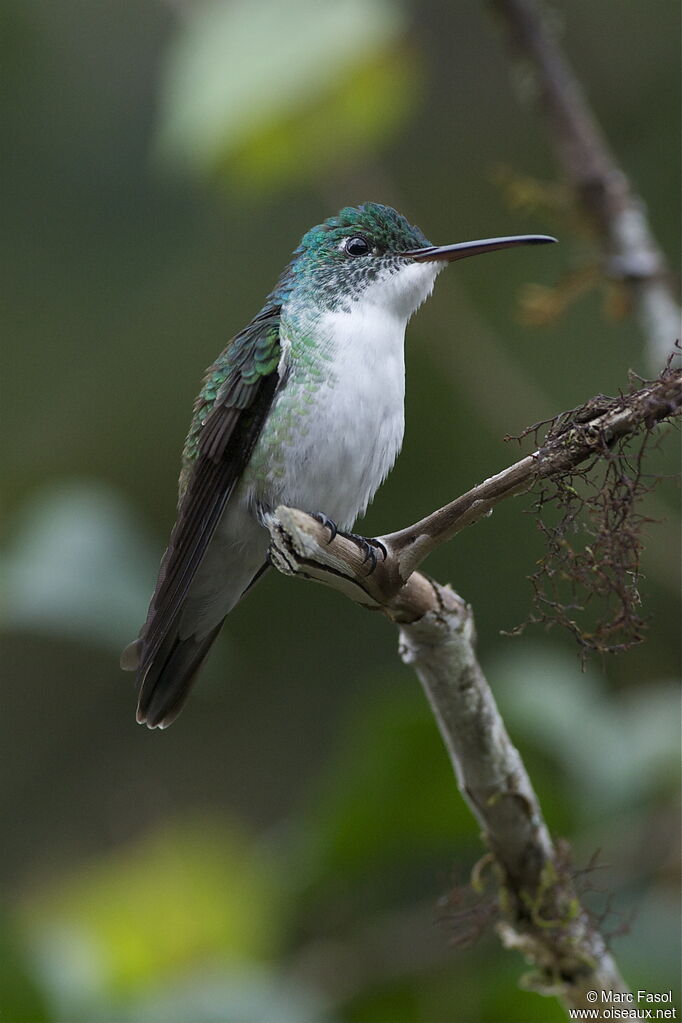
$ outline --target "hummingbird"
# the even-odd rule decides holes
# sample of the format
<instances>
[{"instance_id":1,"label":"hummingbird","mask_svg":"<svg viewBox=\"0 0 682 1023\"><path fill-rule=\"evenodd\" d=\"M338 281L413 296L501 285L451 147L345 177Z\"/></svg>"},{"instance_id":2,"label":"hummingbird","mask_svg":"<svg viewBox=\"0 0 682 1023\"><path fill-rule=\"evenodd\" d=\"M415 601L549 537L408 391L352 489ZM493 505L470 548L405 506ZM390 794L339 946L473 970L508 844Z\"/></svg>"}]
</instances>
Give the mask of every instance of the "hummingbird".
<instances>
[{"instance_id":1,"label":"hummingbird","mask_svg":"<svg viewBox=\"0 0 682 1023\"><path fill-rule=\"evenodd\" d=\"M123 669L137 671L138 697L137 720L151 728L165 728L176 719L226 616L268 568L269 534L263 523L264 514L282 504L307 511L329 527L330 540L338 531L358 542L374 565L381 543L349 532L393 466L403 441L405 380L404 337L409 318L430 295L437 275L449 262L501 249L556 241L546 235L523 235L433 246L421 231L390 206L370 202L344 209L306 233L258 314L234 336L205 374L182 455L177 519L164 555L144 626L120 657Z\"/></svg>"}]
</instances>

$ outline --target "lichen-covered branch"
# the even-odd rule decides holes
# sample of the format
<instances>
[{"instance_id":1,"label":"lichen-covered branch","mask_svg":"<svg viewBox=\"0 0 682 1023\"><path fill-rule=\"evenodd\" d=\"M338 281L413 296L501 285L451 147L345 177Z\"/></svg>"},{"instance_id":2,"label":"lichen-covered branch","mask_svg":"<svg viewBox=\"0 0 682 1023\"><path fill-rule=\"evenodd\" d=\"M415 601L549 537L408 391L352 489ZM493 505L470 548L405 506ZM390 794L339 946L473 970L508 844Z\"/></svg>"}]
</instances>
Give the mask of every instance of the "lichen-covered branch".
<instances>
[{"instance_id":1,"label":"lichen-covered branch","mask_svg":"<svg viewBox=\"0 0 682 1023\"><path fill-rule=\"evenodd\" d=\"M534 969L523 980L540 993L559 997L568 1008L588 1007L587 992L594 990L623 991L627 989L601 935L580 903L563 856L553 844L522 759L509 737L475 653L472 610L451 589L433 585L440 609L401 629L400 650L403 660L414 668L426 693L457 776L459 788L481 828L483 840L490 851L498 888L498 933L507 947L519 949Z\"/></svg>"},{"instance_id":2,"label":"lichen-covered branch","mask_svg":"<svg viewBox=\"0 0 682 1023\"><path fill-rule=\"evenodd\" d=\"M554 846L520 755L509 737L476 656L472 611L457 594L414 571L429 552L484 515L505 498L527 491L537 480L560 477L588 458L607 457L611 446L621 438L649 430L682 409L682 373L668 368L659 379L617 399L601 396L552 421L543 446L411 527L381 537L388 553L375 566L353 539L339 535L330 541L328 528L302 511L279 506L266 520L272 538L271 561L283 573L322 582L367 608L380 611L400 626L400 654L414 668L423 686L447 748L460 790L481 828L497 884L498 931L505 945L520 950L534 968L526 982L543 993L557 995L568 1008L588 1007L588 990L622 991L626 989L604 940L579 901L564 851Z\"/></svg>"},{"instance_id":3,"label":"lichen-covered branch","mask_svg":"<svg viewBox=\"0 0 682 1023\"><path fill-rule=\"evenodd\" d=\"M493 10L505 28L514 52L534 77L557 160L572 188L580 207L590 220L601 243L608 276L625 282L630 290L648 348L649 369L658 373L680 335L680 307L673 290L670 272L651 229L643 200L634 193L626 175L617 162L577 79L560 45L546 14L535 0L490 0Z\"/></svg>"}]
</instances>

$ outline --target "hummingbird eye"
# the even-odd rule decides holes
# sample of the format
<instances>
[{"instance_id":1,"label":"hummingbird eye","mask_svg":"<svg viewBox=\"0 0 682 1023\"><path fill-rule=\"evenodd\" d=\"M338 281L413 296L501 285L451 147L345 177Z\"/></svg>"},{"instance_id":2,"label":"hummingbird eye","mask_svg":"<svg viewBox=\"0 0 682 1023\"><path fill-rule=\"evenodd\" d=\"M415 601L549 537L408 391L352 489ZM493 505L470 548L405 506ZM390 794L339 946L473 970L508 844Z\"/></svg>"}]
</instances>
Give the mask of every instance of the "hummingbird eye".
<instances>
[{"instance_id":1,"label":"hummingbird eye","mask_svg":"<svg viewBox=\"0 0 682 1023\"><path fill-rule=\"evenodd\" d=\"M363 236L353 236L345 240L344 249L347 254L351 256L359 256L366 255L370 250L370 244Z\"/></svg>"}]
</instances>

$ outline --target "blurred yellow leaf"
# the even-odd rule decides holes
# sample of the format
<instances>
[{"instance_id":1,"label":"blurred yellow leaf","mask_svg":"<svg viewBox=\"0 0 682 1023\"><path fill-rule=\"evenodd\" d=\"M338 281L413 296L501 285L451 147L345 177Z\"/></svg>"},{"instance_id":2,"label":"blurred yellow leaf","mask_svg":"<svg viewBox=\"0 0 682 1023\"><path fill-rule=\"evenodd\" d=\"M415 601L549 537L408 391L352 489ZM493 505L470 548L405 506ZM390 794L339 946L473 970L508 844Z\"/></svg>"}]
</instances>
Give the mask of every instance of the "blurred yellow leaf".
<instances>
[{"instance_id":1,"label":"blurred yellow leaf","mask_svg":"<svg viewBox=\"0 0 682 1023\"><path fill-rule=\"evenodd\" d=\"M280 939L282 901L272 866L239 831L207 819L183 826L167 826L134 845L122 848L33 896L25 910L25 921L41 958L68 983L69 976L77 986L119 993L129 992L204 962L236 963L262 959L275 953Z\"/></svg>"}]
</instances>

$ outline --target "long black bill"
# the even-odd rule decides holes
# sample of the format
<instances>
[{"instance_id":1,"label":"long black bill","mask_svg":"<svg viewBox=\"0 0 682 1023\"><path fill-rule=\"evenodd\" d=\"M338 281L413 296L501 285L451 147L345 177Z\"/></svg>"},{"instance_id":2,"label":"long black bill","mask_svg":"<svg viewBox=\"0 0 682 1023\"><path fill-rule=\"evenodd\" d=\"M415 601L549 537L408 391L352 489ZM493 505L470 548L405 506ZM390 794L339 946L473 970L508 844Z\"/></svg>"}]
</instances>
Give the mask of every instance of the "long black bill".
<instances>
[{"instance_id":1,"label":"long black bill","mask_svg":"<svg viewBox=\"0 0 682 1023\"><path fill-rule=\"evenodd\" d=\"M554 243L558 240L553 237L542 235L523 235L486 239L452 244L441 246L431 246L402 253L418 262L437 261L445 261L449 262L479 254L521 245L532 245Z\"/></svg>"}]
</instances>

